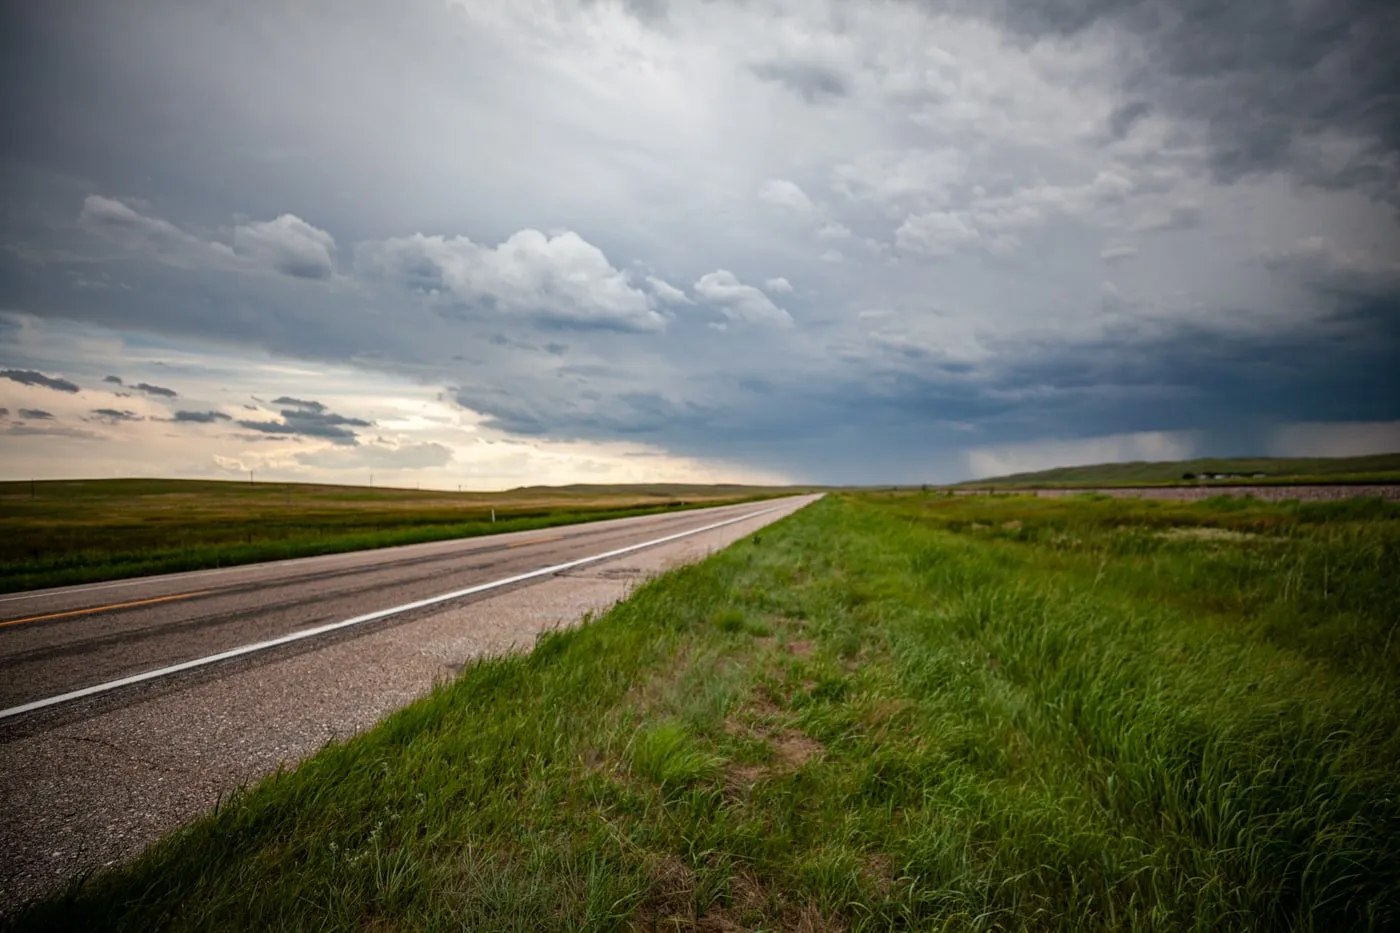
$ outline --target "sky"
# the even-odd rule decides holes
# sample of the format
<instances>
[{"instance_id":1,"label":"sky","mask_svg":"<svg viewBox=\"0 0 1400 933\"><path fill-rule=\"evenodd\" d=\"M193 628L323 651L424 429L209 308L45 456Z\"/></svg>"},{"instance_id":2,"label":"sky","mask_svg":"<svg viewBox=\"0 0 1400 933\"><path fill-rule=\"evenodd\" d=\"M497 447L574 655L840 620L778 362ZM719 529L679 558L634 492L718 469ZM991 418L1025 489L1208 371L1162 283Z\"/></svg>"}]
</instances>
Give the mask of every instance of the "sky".
<instances>
[{"instance_id":1,"label":"sky","mask_svg":"<svg viewBox=\"0 0 1400 933\"><path fill-rule=\"evenodd\" d=\"M1400 450L1400 57L1400 8L1384 0L808 0L218 0L5 4L0 23L0 477L175 476L491 489L540 483L677 481L854 484L941 482L1072 463L1233 455L1346 455Z\"/></svg>"}]
</instances>

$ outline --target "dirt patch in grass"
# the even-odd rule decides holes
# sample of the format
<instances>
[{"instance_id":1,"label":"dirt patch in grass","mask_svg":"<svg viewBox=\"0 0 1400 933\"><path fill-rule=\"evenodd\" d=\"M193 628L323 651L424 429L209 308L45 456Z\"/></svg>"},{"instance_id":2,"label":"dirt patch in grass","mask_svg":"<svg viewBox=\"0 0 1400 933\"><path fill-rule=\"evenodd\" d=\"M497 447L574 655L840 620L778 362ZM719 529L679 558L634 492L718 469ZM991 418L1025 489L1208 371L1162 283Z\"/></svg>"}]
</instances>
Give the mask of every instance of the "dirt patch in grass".
<instances>
[{"instance_id":1,"label":"dirt patch in grass","mask_svg":"<svg viewBox=\"0 0 1400 933\"><path fill-rule=\"evenodd\" d=\"M772 775L791 773L826 751L822 744L799 730L774 722L782 717L782 711L765 689L755 692L751 700L725 720L723 728L727 735L763 743L769 750L773 761L767 764L735 764L726 769L724 779L725 792L732 797L746 791L760 781Z\"/></svg>"},{"instance_id":2,"label":"dirt patch in grass","mask_svg":"<svg viewBox=\"0 0 1400 933\"><path fill-rule=\"evenodd\" d=\"M823 745L797 730L787 729L778 734L771 743L776 755L786 768L794 770L800 767L825 750Z\"/></svg>"},{"instance_id":3,"label":"dirt patch in grass","mask_svg":"<svg viewBox=\"0 0 1400 933\"><path fill-rule=\"evenodd\" d=\"M841 922L824 916L815 905L793 905L752 876L740 873L731 880L728 905L713 905L689 928L704 933L734 933L757 930L778 930L787 933L838 933L847 929Z\"/></svg>"},{"instance_id":4,"label":"dirt patch in grass","mask_svg":"<svg viewBox=\"0 0 1400 933\"><path fill-rule=\"evenodd\" d=\"M895 880L895 874L890 856L878 852L866 854L862 868L862 874L874 890L882 896L887 896L892 887Z\"/></svg>"},{"instance_id":5,"label":"dirt patch in grass","mask_svg":"<svg viewBox=\"0 0 1400 933\"><path fill-rule=\"evenodd\" d=\"M814 649L814 644L809 640L794 640L787 643L787 648L788 652L795 657L802 658L810 656Z\"/></svg>"},{"instance_id":6,"label":"dirt patch in grass","mask_svg":"<svg viewBox=\"0 0 1400 933\"><path fill-rule=\"evenodd\" d=\"M685 929L693 926L696 920L694 908L695 872L679 858L669 853L656 857L647 868L651 883L650 890L634 916L634 929L645 930Z\"/></svg>"}]
</instances>

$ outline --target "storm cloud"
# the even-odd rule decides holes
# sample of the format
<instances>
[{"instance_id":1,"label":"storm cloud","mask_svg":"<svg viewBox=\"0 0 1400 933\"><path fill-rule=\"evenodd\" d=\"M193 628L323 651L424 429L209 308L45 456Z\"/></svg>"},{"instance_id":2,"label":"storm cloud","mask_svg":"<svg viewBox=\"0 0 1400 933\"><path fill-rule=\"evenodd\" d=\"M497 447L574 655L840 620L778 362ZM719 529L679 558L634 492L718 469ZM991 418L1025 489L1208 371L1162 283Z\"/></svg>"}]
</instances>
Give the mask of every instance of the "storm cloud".
<instances>
[{"instance_id":1,"label":"storm cloud","mask_svg":"<svg viewBox=\"0 0 1400 933\"><path fill-rule=\"evenodd\" d=\"M352 428L372 427L372 422L364 419L344 416L328 411L325 405L319 402L286 397L280 397L274 403L288 405L280 410L281 421L248 419L236 421L237 425L246 429L268 435L321 439L344 445L354 445L358 443L358 435Z\"/></svg>"},{"instance_id":2,"label":"storm cloud","mask_svg":"<svg viewBox=\"0 0 1400 933\"><path fill-rule=\"evenodd\" d=\"M209 424L213 423L231 421L231 417L223 412L215 411L189 411L181 410L176 412L171 420L180 423L186 423Z\"/></svg>"},{"instance_id":3,"label":"storm cloud","mask_svg":"<svg viewBox=\"0 0 1400 933\"><path fill-rule=\"evenodd\" d=\"M137 382L128 387L152 396L172 399L178 397L178 393L174 390L164 386L154 385L143 382Z\"/></svg>"},{"instance_id":4,"label":"storm cloud","mask_svg":"<svg viewBox=\"0 0 1400 933\"><path fill-rule=\"evenodd\" d=\"M91 411L91 420L95 420L110 424L140 421L145 420L143 416L129 410L122 410L104 408Z\"/></svg>"},{"instance_id":5,"label":"storm cloud","mask_svg":"<svg viewBox=\"0 0 1400 933\"><path fill-rule=\"evenodd\" d=\"M838 69L817 61L788 60L762 62L751 66L754 74L762 80L774 82L787 88L809 102L819 102L827 98L843 97L849 93L848 80Z\"/></svg>"},{"instance_id":6,"label":"storm cloud","mask_svg":"<svg viewBox=\"0 0 1400 933\"><path fill-rule=\"evenodd\" d=\"M1388 37L1400 33L1395 5L1377 0L1207 5L1181 0L907 0L885 3L672 0L668 3L348 2L324 19L271 2L111 5L81 0L74 12L31 3L5 10L0 95L10 122L0 152L8 208L0 226L0 348L8 407L45 404L35 392L103 383L183 405L170 421L241 429L167 431L242 463L233 435L280 440L288 470L466 469L496 441L565 445L579 472L595 467L586 445L644 444L649 455L694 458L795 479L840 482L953 479L979 468L1094 452L1267 453L1271 437L1330 438L1326 429L1286 432L1291 423L1388 424L1400 418L1400 78ZM62 353L42 343L48 329L100 328L107 343L72 341ZM378 402L407 385L442 399L426 408ZM332 395L305 372L356 372ZM250 397L273 400L238 419L225 415ZM217 378L187 360L229 359Z\"/></svg>"},{"instance_id":7,"label":"storm cloud","mask_svg":"<svg viewBox=\"0 0 1400 933\"><path fill-rule=\"evenodd\" d=\"M1024 37L1076 37L1102 26L1124 32L1142 52L1142 62L1122 76L1124 83L1172 113L1206 127L1212 169L1226 182L1251 173L1285 170L1314 185L1363 189L1395 201L1400 171L1400 74L1390 37L1400 33L1400 8L1386 0L1343 0L1327 3L1250 3L1202 4L1186 0L1051 0L1002 0L974 7ZM1151 104L1138 99L1113 112L1109 127L1124 134ZM945 8L975 9L956 2Z\"/></svg>"}]
</instances>

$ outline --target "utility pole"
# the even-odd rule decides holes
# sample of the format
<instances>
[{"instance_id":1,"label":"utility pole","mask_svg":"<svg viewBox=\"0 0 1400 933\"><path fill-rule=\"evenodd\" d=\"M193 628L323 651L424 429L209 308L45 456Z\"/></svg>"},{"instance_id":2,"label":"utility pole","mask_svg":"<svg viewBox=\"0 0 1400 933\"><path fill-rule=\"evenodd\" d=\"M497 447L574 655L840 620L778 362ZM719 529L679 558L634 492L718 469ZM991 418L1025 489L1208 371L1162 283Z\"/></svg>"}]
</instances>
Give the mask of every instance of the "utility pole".
<instances>
[{"instance_id":1,"label":"utility pole","mask_svg":"<svg viewBox=\"0 0 1400 933\"><path fill-rule=\"evenodd\" d=\"M369 478L369 486L372 490L373 486L373 474L371 471Z\"/></svg>"},{"instance_id":2,"label":"utility pole","mask_svg":"<svg viewBox=\"0 0 1400 933\"><path fill-rule=\"evenodd\" d=\"M255 484L254 475L254 471L250 469L249 471L250 479L250 486Z\"/></svg>"}]
</instances>

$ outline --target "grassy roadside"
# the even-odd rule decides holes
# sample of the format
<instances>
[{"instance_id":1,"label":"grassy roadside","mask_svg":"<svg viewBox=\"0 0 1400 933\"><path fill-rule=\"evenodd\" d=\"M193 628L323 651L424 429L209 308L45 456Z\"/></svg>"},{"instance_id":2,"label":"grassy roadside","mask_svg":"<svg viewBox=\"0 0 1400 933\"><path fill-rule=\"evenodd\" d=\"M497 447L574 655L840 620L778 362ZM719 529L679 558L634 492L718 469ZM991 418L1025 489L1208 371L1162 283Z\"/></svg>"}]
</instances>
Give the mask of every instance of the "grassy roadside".
<instances>
[{"instance_id":1,"label":"grassy roadside","mask_svg":"<svg viewBox=\"0 0 1400 933\"><path fill-rule=\"evenodd\" d=\"M523 530L755 500L787 492L753 487L705 487L683 486L538 488L497 494L428 492L305 485L156 480L98 480L0 484L0 592L5 592Z\"/></svg>"},{"instance_id":2,"label":"grassy roadside","mask_svg":"<svg viewBox=\"0 0 1400 933\"><path fill-rule=\"evenodd\" d=\"M962 500L906 496L833 496L701 564L660 577L592 625L543 638L531 656L486 661L375 729L262 783L123 869L95 879L21 916L15 928L218 929L769 929L1388 929L1400 922L1400 637L1400 508L1375 502L1280 505L1003 498Z\"/></svg>"}]
</instances>

